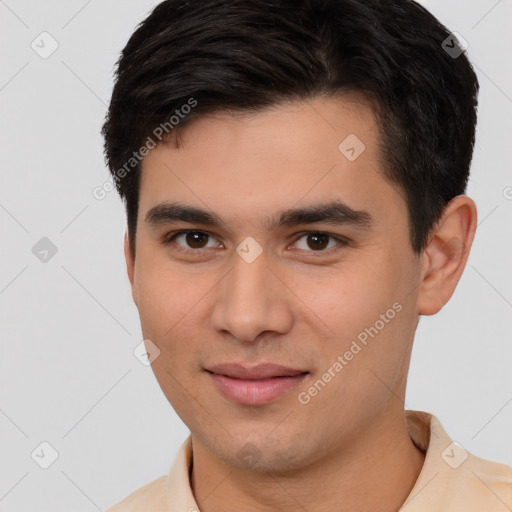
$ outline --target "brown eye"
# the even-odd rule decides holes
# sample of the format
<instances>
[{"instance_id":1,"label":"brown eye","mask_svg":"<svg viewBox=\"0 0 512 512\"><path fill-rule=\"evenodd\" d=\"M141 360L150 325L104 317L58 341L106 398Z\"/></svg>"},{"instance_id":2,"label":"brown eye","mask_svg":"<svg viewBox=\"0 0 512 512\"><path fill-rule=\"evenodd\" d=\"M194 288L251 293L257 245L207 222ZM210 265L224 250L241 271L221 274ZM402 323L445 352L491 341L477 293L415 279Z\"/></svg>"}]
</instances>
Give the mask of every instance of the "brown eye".
<instances>
[{"instance_id":1,"label":"brown eye","mask_svg":"<svg viewBox=\"0 0 512 512\"><path fill-rule=\"evenodd\" d=\"M326 248L329 242L329 235L324 234L320 233L315 233L307 235L308 245L311 249L316 250L322 250Z\"/></svg>"},{"instance_id":2,"label":"brown eye","mask_svg":"<svg viewBox=\"0 0 512 512\"><path fill-rule=\"evenodd\" d=\"M327 254L340 249L350 244L349 240L339 236L335 236L328 233L318 232L310 232L308 233L303 233L295 243L296 247L305 252Z\"/></svg>"},{"instance_id":3,"label":"brown eye","mask_svg":"<svg viewBox=\"0 0 512 512\"><path fill-rule=\"evenodd\" d=\"M183 231L167 236L164 241L164 245L174 245L177 250L192 252L199 252L204 249L210 249L214 247L216 243L214 239L207 233L199 231Z\"/></svg>"},{"instance_id":4,"label":"brown eye","mask_svg":"<svg viewBox=\"0 0 512 512\"><path fill-rule=\"evenodd\" d=\"M198 232L189 232L185 234L185 240L189 247L197 249L205 248L204 247L208 240L208 235L204 233Z\"/></svg>"}]
</instances>

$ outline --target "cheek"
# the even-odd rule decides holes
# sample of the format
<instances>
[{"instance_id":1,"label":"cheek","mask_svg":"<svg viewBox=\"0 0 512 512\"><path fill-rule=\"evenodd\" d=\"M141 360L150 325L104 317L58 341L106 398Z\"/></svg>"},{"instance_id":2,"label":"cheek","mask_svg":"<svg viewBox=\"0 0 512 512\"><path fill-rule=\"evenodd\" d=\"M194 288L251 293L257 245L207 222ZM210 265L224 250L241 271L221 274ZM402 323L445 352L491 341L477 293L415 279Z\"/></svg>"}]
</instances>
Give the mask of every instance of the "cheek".
<instances>
[{"instance_id":1,"label":"cheek","mask_svg":"<svg viewBox=\"0 0 512 512\"><path fill-rule=\"evenodd\" d=\"M161 351L161 355L154 365L155 373L162 367L174 373L185 374L186 361L197 362L201 346L201 337L197 335L198 327L205 325L204 314L205 294L212 285L208 278L178 269L167 262L158 261L156 257L141 258L141 264L136 275L137 293L138 299L137 303L143 335L153 341ZM166 375L160 375L165 379Z\"/></svg>"},{"instance_id":2,"label":"cheek","mask_svg":"<svg viewBox=\"0 0 512 512\"><path fill-rule=\"evenodd\" d=\"M192 294L188 294L182 283L176 280L164 279L156 273L149 273L144 276L144 284L140 289L139 311L142 331L144 338L149 338L158 348L160 352L158 357L152 362L152 369L163 392L178 414L185 421L191 422L191 419L182 417L191 407L190 401L196 387L194 380L197 376L201 360L201 337L197 335L197 324L194 320L194 305L198 299Z\"/></svg>"},{"instance_id":3,"label":"cheek","mask_svg":"<svg viewBox=\"0 0 512 512\"><path fill-rule=\"evenodd\" d=\"M306 276L295 278L294 289L301 290L299 297L308 308L314 313L319 328L326 332L327 336L337 339L344 343L354 338L364 329L374 325L380 319L380 315L391 309L394 303L401 300L401 292L402 286L399 275L394 268L386 267L375 262L366 265L362 262L324 273L321 277L317 274L314 279L310 279ZM396 311L392 310L389 315L393 315ZM386 268L386 271L376 270Z\"/></svg>"},{"instance_id":4,"label":"cheek","mask_svg":"<svg viewBox=\"0 0 512 512\"><path fill-rule=\"evenodd\" d=\"M162 257L157 255L143 254L151 251L141 251L134 278L134 283L136 287L137 303L144 335L153 336L158 339L165 339L175 328L179 328L180 322L193 310L194 306L200 299L200 290L194 285L192 277L176 270L168 262L162 261Z\"/></svg>"},{"instance_id":5,"label":"cheek","mask_svg":"<svg viewBox=\"0 0 512 512\"><path fill-rule=\"evenodd\" d=\"M402 293L407 285L404 273L400 272L396 263L385 265L374 261L370 264L359 263L352 266L350 271L338 270L313 281L302 278L302 285L304 301L310 310L315 312L314 321L317 327L309 326L318 332L327 332L326 336L318 346L320 357L317 379L330 370L336 374L328 393L343 396L345 401L343 408L345 413L362 401L367 401L377 407L389 392L379 379L392 387L402 369L404 360L410 347L412 318L411 300ZM338 356L342 358L343 369L337 373L333 366L338 360Z\"/></svg>"},{"instance_id":6,"label":"cheek","mask_svg":"<svg viewBox=\"0 0 512 512\"><path fill-rule=\"evenodd\" d=\"M143 283L138 288L137 292L138 298L138 307L142 329L145 337L154 338L159 341L178 319L175 320L176 310L174 306L176 306L177 296L173 292L171 287L166 286L164 282L160 280L153 280L150 275L142 277Z\"/></svg>"}]
</instances>

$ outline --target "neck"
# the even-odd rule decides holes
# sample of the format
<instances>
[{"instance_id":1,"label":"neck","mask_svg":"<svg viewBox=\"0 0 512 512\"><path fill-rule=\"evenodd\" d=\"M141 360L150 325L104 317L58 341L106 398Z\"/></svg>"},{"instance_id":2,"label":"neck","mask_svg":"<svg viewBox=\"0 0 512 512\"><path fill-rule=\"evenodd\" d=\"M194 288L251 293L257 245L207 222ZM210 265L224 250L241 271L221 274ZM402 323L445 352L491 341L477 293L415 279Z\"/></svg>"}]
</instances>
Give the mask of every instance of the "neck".
<instances>
[{"instance_id":1,"label":"neck","mask_svg":"<svg viewBox=\"0 0 512 512\"><path fill-rule=\"evenodd\" d=\"M300 470L273 472L242 471L219 460L192 435L193 467L191 475L191 485L201 512L237 512L241 510L249 512L265 512L270 509L282 511L313 510L325 512L346 512L356 510L363 512L397 512L406 500L416 481L423 465L424 455L413 443L408 435L403 409L389 412L356 435L351 442L335 449L327 456Z\"/></svg>"}]
</instances>

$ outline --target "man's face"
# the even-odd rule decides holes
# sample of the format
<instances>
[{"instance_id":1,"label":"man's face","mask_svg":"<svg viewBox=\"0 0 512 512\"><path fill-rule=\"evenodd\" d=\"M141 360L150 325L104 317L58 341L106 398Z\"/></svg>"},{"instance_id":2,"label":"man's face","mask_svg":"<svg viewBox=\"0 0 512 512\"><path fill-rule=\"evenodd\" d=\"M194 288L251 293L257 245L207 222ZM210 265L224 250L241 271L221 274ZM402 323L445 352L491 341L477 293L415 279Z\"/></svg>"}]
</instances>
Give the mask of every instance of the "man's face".
<instances>
[{"instance_id":1,"label":"man's face","mask_svg":"<svg viewBox=\"0 0 512 512\"><path fill-rule=\"evenodd\" d=\"M412 341L418 318L417 300L421 261L413 252L409 240L408 213L402 192L383 179L377 124L371 108L362 101L318 98L310 102L297 102L249 115L219 114L191 122L184 132L183 147L158 146L143 160L135 262L127 256L134 298L140 314L143 335L161 350L152 367L165 395L197 441L219 458L235 466L277 470L304 466L354 442L401 411ZM172 221L169 214L178 211L154 207L174 203L202 210L221 221L212 225L197 217ZM283 215L284 211L318 208L340 202L359 213L352 216L338 207L338 217ZM290 369L287 379L282 370L264 367L274 378L265 382L255 368L272 363Z\"/></svg>"}]
</instances>

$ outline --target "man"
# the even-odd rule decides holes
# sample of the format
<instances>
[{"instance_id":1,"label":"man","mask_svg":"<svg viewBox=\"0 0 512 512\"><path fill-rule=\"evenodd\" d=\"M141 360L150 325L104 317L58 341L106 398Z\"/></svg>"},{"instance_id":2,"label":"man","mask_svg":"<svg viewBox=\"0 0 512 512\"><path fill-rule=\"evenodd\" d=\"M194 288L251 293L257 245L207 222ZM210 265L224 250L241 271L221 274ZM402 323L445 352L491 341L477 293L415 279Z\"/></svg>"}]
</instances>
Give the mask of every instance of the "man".
<instances>
[{"instance_id":1,"label":"man","mask_svg":"<svg viewBox=\"0 0 512 512\"><path fill-rule=\"evenodd\" d=\"M162 390L192 434L182 445L169 474L131 494L110 511L381 511L497 511L512 510L512 468L473 456L451 440L436 417L425 412L403 410L411 348L420 315L434 315L449 301L465 267L477 224L476 204L465 193L474 143L478 82L458 40L420 5L408 0L278 0L166 0L137 29L122 52L108 116L103 129L107 162L127 210L125 254L133 298L138 308L149 359Z\"/></svg>"}]
</instances>

